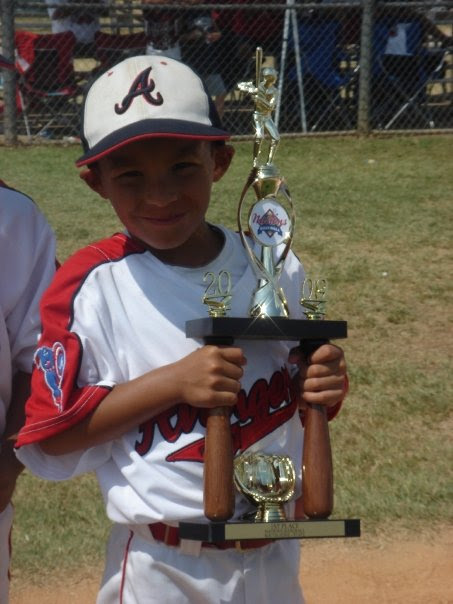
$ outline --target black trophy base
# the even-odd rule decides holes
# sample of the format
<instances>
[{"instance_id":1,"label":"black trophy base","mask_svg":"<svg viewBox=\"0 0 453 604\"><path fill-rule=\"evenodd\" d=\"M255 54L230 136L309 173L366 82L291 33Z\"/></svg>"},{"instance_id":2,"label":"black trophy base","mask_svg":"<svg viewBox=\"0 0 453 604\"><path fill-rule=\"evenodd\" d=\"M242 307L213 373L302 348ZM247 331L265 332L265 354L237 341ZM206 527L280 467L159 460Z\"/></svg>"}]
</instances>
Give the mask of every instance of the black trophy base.
<instances>
[{"instance_id":1,"label":"black trophy base","mask_svg":"<svg viewBox=\"0 0 453 604\"><path fill-rule=\"evenodd\" d=\"M227 338L236 339L281 340L327 340L347 337L347 322L345 321L291 319L278 317L255 318L216 317L207 317L186 321L186 337L191 338L214 339L223 339Z\"/></svg>"},{"instance_id":2,"label":"black trophy base","mask_svg":"<svg viewBox=\"0 0 453 604\"><path fill-rule=\"evenodd\" d=\"M242 540L281 539L342 538L360 537L360 519L307 519L303 520L272 522L192 522L180 522L179 527L180 538L184 539L214 543L229 540L238 541Z\"/></svg>"}]
</instances>

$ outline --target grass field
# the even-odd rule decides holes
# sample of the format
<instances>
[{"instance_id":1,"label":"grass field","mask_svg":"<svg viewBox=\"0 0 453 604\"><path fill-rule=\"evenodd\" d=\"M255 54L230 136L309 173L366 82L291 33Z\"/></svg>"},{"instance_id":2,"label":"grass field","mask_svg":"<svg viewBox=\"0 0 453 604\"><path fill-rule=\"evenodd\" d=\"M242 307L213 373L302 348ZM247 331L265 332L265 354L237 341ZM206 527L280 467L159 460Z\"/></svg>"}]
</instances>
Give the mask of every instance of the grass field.
<instances>
[{"instance_id":1,"label":"grass field","mask_svg":"<svg viewBox=\"0 0 453 604\"><path fill-rule=\"evenodd\" d=\"M349 364L352 391L340 416L331 426L335 468L336 492L335 517L361 517L365 533L398 528L416 531L452 521L451 369L452 333L453 137L434 136L417 138L325 139L283 140L277 161L287 180L296 207L297 223L293 247L309 271L327 276L331 285L328 317L348 320L349 336L344 344ZM17 519L14 532L15 575L46 575L71 566L97 564L101 557L108 525L93 477L87 476L71 483L55 484L42 482L24 472L15 495ZM56 231L61 261L77 248L120 227L107 204L93 195L78 177L73 163L80 149L72 147L1 149L0 177L34 197ZM250 163L251 143L239 143L232 171L214 188L210 219L234 226L238 198Z\"/></svg>"}]
</instances>

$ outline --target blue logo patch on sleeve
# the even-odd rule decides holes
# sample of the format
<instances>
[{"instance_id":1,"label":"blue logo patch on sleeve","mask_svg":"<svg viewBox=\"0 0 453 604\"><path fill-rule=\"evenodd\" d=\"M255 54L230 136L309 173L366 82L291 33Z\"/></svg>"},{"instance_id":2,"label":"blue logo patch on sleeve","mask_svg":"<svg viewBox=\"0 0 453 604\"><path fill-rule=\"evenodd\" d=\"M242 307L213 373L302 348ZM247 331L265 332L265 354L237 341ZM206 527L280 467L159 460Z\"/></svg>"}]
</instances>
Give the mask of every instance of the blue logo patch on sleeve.
<instances>
[{"instance_id":1,"label":"blue logo patch on sleeve","mask_svg":"<svg viewBox=\"0 0 453 604\"><path fill-rule=\"evenodd\" d=\"M34 358L36 365L44 374L46 384L51 392L53 401L59 412L61 413L63 409L63 393L61 388L65 366L66 358L66 354L63 345L59 342L55 342L51 348L46 346L40 347L36 352Z\"/></svg>"}]
</instances>

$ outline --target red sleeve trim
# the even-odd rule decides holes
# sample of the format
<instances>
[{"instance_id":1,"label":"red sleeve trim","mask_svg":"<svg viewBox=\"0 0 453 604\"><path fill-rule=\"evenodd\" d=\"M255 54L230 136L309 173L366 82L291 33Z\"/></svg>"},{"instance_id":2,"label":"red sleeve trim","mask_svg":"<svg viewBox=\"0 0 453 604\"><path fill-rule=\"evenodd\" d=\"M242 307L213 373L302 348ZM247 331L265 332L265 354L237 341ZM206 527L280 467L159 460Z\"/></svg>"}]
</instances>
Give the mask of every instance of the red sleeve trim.
<instances>
[{"instance_id":1,"label":"red sleeve trim","mask_svg":"<svg viewBox=\"0 0 453 604\"><path fill-rule=\"evenodd\" d=\"M109 393L112 389L102 386L87 386L80 391L77 402L65 412L60 415L33 422L27 422L20 432L16 444L16 448L41 441L65 431L79 423L91 413Z\"/></svg>"}]
</instances>

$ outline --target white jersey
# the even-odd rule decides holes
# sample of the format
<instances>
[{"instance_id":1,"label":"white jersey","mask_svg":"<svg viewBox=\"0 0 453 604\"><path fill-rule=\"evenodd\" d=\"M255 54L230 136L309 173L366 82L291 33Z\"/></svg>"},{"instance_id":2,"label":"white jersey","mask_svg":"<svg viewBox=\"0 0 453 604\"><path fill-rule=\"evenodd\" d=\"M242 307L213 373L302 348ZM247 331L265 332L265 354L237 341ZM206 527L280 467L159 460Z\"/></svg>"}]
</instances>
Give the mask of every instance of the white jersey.
<instances>
[{"instance_id":1,"label":"white jersey","mask_svg":"<svg viewBox=\"0 0 453 604\"><path fill-rule=\"evenodd\" d=\"M4 432L6 414L10 404L12 376L20 370L31 374L33 363L33 356L37 345L40 329L39 302L44 290L48 286L55 271L55 241L51 228L42 214L30 198L4 185L0 182L0 251L1 273L0 302L0 435Z\"/></svg>"},{"instance_id":2,"label":"white jersey","mask_svg":"<svg viewBox=\"0 0 453 604\"><path fill-rule=\"evenodd\" d=\"M27 405L27 422L19 437L18 458L37 475L51 480L63 480L88 471L96 472L105 501L109 518L116 523L134 525L162 522L175 525L180 521L203 519L203 457L206 411L180 403L111 442L82 451L54 457L45 455L36 443L73 425L92 411L116 384L127 382L155 368L177 361L203 345L203 341L185 338L186 320L208 316L201 300L206 287L205 272L227 270L231 273L233 286L231 316L246 316L257 281L238 235L224 228L225 244L219 256L207 266L193 269L166 265L123 233L82 249L63 265L43 301L43 334L36 356L36 367L33 377L33 394ZM303 432L290 382L294 368L287 363L291 342L256 342L239 340L235 343L242 348L247 359L238 402L231 416L234 452L259 450L269 453L286 453L294 459L300 487L302 439ZM298 299L304 271L295 256L289 253L280 282L286 294L292 318L302 318L302 311ZM249 510L250 504L238 493L236 504L236 517Z\"/></svg>"},{"instance_id":3,"label":"white jersey","mask_svg":"<svg viewBox=\"0 0 453 604\"><path fill-rule=\"evenodd\" d=\"M39 301L45 288L49 284L55 270L55 240L49 225L31 199L15 190L8 188L0 180L0 259L1 275L0 298L0 436L4 435L7 413L11 403L12 378L17 371L31 373L34 353L37 345L40 328ZM10 534L13 517L12 505L8 505L0 514L0 602L7 604L8 598L10 543Z\"/></svg>"}]
</instances>

